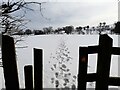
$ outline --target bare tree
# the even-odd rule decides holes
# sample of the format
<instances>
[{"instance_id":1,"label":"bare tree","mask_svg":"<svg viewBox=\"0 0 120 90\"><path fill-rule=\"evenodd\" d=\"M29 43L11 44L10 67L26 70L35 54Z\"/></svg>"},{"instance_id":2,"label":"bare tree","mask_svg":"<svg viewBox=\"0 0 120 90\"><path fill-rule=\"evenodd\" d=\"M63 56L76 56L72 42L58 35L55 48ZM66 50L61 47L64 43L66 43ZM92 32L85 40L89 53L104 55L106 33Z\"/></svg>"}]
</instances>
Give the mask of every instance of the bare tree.
<instances>
[{"instance_id":1,"label":"bare tree","mask_svg":"<svg viewBox=\"0 0 120 90\"><path fill-rule=\"evenodd\" d=\"M25 17L25 16L28 10L29 11L34 11L34 8L31 8L30 5L33 4L38 5L39 7L40 14L44 17L42 13L42 7L41 5L46 2L33 2L35 1L31 2L25 2L28 0L24 1L26 0L2 0L4 1L0 3L0 29L3 35L8 35L12 36L15 32L18 32L23 30L27 28L26 25L30 20L27 20ZM16 44L18 42L23 41L23 37L21 36L17 37L18 38L14 37L15 43ZM19 15L14 15L19 11L21 11L19 10L24 11Z\"/></svg>"},{"instance_id":2,"label":"bare tree","mask_svg":"<svg viewBox=\"0 0 120 90\"><path fill-rule=\"evenodd\" d=\"M42 13L42 4L47 2L33 2L35 1L29 2L25 2L28 0L24 1L26 0L6 0L6 1L1 3L0 6L0 21L1 25L0 28L2 29L0 29L3 35L7 35L12 36L16 33L22 32L27 29L26 25L29 21L30 23L30 20L27 20L25 16L28 11L35 11L35 9L30 6L33 5L31 6L36 5L40 8L38 8L40 12L40 15L44 18L45 18L43 14ZM23 39L23 35L20 34L17 38L15 37L14 36L15 44L16 44L21 41L23 41L24 37ZM20 10L20 14L16 14L19 12Z\"/></svg>"},{"instance_id":3,"label":"bare tree","mask_svg":"<svg viewBox=\"0 0 120 90\"><path fill-rule=\"evenodd\" d=\"M80 26L78 27L76 27L76 29L79 35L80 34L84 34L83 30L82 32L82 27Z\"/></svg>"},{"instance_id":4,"label":"bare tree","mask_svg":"<svg viewBox=\"0 0 120 90\"><path fill-rule=\"evenodd\" d=\"M2 24L1 29L2 27L2 34L6 34L10 35L14 32L19 31L17 30L22 30L27 27L24 26L30 21L25 19L25 15L28 10L34 11L34 9L30 8L29 5L34 4L38 5L39 6L39 10L40 10L42 17L43 15L41 11L42 8L41 7L42 3L46 3L44 2L27 2L23 0L19 0L15 1L11 0L7 0L7 2L2 2L2 4L0 6L0 13L1 11L0 16L0 23ZM19 11L22 10L25 12L19 16L15 16L11 13L17 13L15 12Z\"/></svg>"}]
</instances>

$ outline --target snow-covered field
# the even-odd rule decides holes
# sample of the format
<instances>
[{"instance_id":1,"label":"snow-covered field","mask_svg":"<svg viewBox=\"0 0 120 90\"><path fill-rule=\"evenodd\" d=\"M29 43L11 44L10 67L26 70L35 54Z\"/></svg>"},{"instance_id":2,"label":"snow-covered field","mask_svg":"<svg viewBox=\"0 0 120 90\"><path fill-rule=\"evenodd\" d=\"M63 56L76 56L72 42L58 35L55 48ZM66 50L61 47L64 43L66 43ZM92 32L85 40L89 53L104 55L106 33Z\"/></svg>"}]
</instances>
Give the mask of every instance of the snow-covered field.
<instances>
[{"instance_id":1,"label":"snow-covered field","mask_svg":"<svg viewBox=\"0 0 120 90\"><path fill-rule=\"evenodd\" d=\"M56 53L63 49L67 49L66 51L71 59L70 59L69 63L65 62L66 67L70 69L71 77L69 77L69 79L73 80L72 76L76 76L77 78L78 70L78 61L79 47L82 46L87 46L98 45L99 37L98 35L43 35L41 36L28 36L24 38L24 41L18 43L16 47L26 47L24 48L18 48L16 49L17 57L18 68L20 84L20 87L24 87L24 76L23 69L24 71L24 66L27 65L33 64L33 48L43 49L44 53L43 63L44 67L43 74L44 74L43 83L43 87L46 88L53 88L55 84L54 85L54 80L57 78L54 78L54 74L56 73L58 69L52 71L52 69L51 69L55 64L57 68L58 61L55 60L56 56L58 59L59 54ZM92 54L94 55L89 55L88 73L96 72L97 58L97 54ZM117 77L118 75L118 56L113 55L112 58L111 67L110 76L114 76ZM114 35L109 35L112 39L113 37L113 46L117 47L118 45L118 37ZM59 80L63 79L62 75L59 75L57 79L60 81L59 84L63 83L64 82ZM87 87L94 87L94 84L89 82ZM77 87L77 79L73 79L76 81L74 83ZM72 80L69 85L73 84ZM2 84L4 81L5 80L2 80ZM1 86L4 87L4 85ZM63 86L61 85L60 85L61 87ZM53 81L50 80L52 79Z\"/></svg>"}]
</instances>

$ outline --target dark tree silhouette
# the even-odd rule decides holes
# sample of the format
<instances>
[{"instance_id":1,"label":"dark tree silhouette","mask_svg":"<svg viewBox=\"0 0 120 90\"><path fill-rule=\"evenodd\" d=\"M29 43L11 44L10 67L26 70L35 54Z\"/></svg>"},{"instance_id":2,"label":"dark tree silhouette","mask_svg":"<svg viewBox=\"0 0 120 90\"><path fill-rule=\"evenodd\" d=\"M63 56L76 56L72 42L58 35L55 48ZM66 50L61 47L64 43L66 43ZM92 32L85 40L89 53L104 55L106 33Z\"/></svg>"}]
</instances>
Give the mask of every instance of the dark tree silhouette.
<instances>
[{"instance_id":1,"label":"dark tree silhouette","mask_svg":"<svg viewBox=\"0 0 120 90\"><path fill-rule=\"evenodd\" d=\"M87 34L89 34L89 26L86 26L87 30L86 31Z\"/></svg>"},{"instance_id":2,"label":"dark tree silhouette","mask_svg":"<svg viewBox=\"0 0 120 90\"><path fill-rule=\"evenodd\" d=\"M77 30L78 34L84 34L83 30L82 32L82 27L80 26L78 27L76 27L76 32Z\"/></svg>"},{"instance_id":3,"label":"dark tree silhouette","mask_svg":"<svg viewBox=\"0 0 120 90\"><path fill-rule=\"evenodd\" d=\"M25 34L29 35L33 33L32 32L30 29L26 29L24 33Z\"/></svg>"},{"instance_id":4,"label":"dark tree silhouette","mask_svg":"<svg viewBox=\"0 0 120 90\"><path fill-rule=\"evenodd\" d=\"M36 35L40 35L45 34L44 31L40 30L33 30L33 34Z\"/></svg>"},{"instance_id":5,"label":"dark tree silhouette","mask_svg":"<svg viewBox=\"0 0 120 90\"><path fill-rule=\"evenodd\" d=\"M98 31L100 35L102 31L102 24L104 24L100 22L98 27Z\"/></svg>"},{"instance_id":6,"label":"dark tree silhouette","mask_svg":"<svg viewBox=\"0 0 120 90\"><path fill-rule=\"evenodd\" d=\"M65 29L65 33L67 34L71 34L74 29L74 27L72 26L67 26L63 29Z\"/></svg>"},{"instance_id":7,"label":"dark tree silhouette","mask_svg":"<svg viewBox=\"0 0 120 90\"><path fill-rule=\"evenodd\" d=\"M77 31L79 35L82 29L82 27L76 27L76 31Z\"/></svg>"},{"instance_id":8,"label":"dark tree silhouette","mask_svg":"<svg viewBox=\"0 0 120 90\"><path fill-rule=\"evenodd\" d=\"M116 24L115 22L115 27L113 31L117 34L120 34L120 22L119 20Z\"/></svg>"},{"instance_id":9,"label":"dark tree silhouette","mask_svg":"<svg viewBox=\"0 0 120 90\"><path fill-rule=\"evenodd\" d=\"M103 26L105 27L106 23L107 22L103 22Z\"/></svg>"},{"instance_id":10,"label":"dark tree silhouette","mask_svg":"<svg viewBox=\"0 0 120 90\"><path fill-rule=\"evenodd\" d=\"M49 26L50 27L44 27L43 30L45 34L52 34L53 32L53 27Z\"/></svg>"},{"instance_id":11,"label":"dark tree silhouette","mask_svg":"<svg viewBox=\"0 0 120 90\"><path fill-rule=\"evenodd\" d=\"M99 26L102 27L102 23L100 21Z\"/></svg>"}]
</instances>

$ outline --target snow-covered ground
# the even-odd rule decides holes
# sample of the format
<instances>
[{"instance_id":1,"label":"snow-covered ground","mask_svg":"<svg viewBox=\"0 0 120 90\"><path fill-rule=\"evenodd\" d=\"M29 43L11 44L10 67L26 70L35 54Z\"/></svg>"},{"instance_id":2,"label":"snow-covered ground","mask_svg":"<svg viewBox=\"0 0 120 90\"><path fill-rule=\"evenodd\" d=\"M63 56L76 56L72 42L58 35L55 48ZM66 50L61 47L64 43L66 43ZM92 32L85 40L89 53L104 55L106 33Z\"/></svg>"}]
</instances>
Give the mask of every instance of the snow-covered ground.
<instances>
[{"instance_id":1,"label":"snow-covered ground","mask_svg":"<svg viewBox=\"0 0 120 90\"><path fill-rule=\"evenodd\" d=\"M26 47L24 48L18 48L16 49L17 57L18 68L20 84L20 87L24 87L24 76L23 69L24 71L24 66L27 65L33 64L33 48L43 49L44 55L43 62L44 68L43 72L44 76L43 81L43 87L46 88L53 88L55 84L51 83L51 77L52 79L55 73L51 69L52 65L56 63L56 60L54 63L54 59L50 57L57 57L56 51L60 51L58 50L62 47L60 46L63 42L65 46L65 47L69 53L69 55L72 59L70 61L71 64L67 64L69 65L66 67L70 68L70 73L73 75L77 76L78 72L78 61L79 47L82 46L87 46L98 45L99 37L98 35L43 35L39 36L31 36L25 37L24 41L18 43L16 47ZM111 66L110 76L118 77L118 56L112 55L112 59ZM96 72L97 58L97 54L92 54L94 55L89 55L88 73ZM117 47L118 45L118 36L113 35L109 35L112 39L113 37L113 46ZM94 84L89 82L87 87L94 87ZM76 85L77 87L77 78L75 83ZM4 83L4 80L2 80L2 83ZM4 87L4 85L1 86Z\"/></svg>"}]
</instances>

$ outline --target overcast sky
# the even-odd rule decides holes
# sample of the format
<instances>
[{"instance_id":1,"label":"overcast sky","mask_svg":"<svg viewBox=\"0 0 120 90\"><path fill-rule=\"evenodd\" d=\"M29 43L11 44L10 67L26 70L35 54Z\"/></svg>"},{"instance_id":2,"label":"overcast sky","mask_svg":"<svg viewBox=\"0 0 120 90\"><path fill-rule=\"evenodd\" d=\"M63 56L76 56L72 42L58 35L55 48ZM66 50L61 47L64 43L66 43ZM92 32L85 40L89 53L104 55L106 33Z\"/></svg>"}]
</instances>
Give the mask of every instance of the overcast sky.
<instances>
[{"instance_id":1,"label":"overcast sky","mask_svg":"<svg viewBox=\"0 0 120 90\"><path fill-rule=\"evenodd\" d=\"M67 26L65 25L73 25L74 27L79 26L85 26L90 25L92 28L92 26L96 26L101 22L106 22L108 24L112 24L118 20L118 1L116 0L35 0L33 1L38 1L40 2L42 1L47 2L42 4L42 13L44 17L42 17L41 13L39 11L39 7L36 5L31 5L30 7L34 8L35 10L34 12L30 11L26 14L27 19L31 20L32 21L27 24L28 28L33 29L42 29L44 27L52 26L54 28ZM27 1L31 1L33 0L25 0Z\"/></svg>"}]
</instances>

